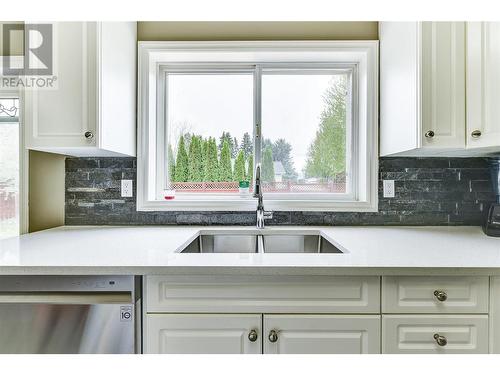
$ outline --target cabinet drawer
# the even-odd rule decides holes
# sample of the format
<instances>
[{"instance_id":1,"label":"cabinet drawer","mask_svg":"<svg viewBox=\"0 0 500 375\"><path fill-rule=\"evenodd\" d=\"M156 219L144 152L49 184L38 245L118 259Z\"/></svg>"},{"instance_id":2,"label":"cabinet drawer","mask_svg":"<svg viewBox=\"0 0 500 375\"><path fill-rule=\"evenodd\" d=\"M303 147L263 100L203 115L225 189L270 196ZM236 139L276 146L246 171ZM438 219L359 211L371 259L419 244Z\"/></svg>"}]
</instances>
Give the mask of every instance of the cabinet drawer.
<instances>
[{"instance_id":1,"label":"cabinet drawer","mask_svg":"<svg viewBox=\"0 0 500 375\"><path fill-rule=\"evenodd\" d=\"M382 277L382 313L488 313L488 292L489 284L488 277Z\"/></svg>"},{"instance_id":2,"label":"cabinet drawer","mask_svg":"<svg viewBox=\"0 0 500 375\"><path fill-rule=\"evenodd\" d=\"M382 319L382 353L393 354L457 353L465 353L488 354L488 315L384 315Z\"/></svg>"},{"instance_id":3,"label":"cabinet drawer","mask_svg":"<svg viewBox=\"0 0 500 375\"><path fill-rule=\"evenodd\" d=\"M146 354L260 354L262 343L262 315L253 314L148 314L146 319L145 336L144 341Z\"/></svg>"},{"instance_id":4,"label":"cabinet drawer","mask_svg":"<svg viewBox=\"0 0 500 375\"><path fill-rule=\"evenodd\" d=\"M283 276L278 277L268 276L253 277L235 276L147 276L146 281L146 300L147 312L173 312L244 313L380 313L380 286L378 277Z\"/></svg>"}]
</instances>

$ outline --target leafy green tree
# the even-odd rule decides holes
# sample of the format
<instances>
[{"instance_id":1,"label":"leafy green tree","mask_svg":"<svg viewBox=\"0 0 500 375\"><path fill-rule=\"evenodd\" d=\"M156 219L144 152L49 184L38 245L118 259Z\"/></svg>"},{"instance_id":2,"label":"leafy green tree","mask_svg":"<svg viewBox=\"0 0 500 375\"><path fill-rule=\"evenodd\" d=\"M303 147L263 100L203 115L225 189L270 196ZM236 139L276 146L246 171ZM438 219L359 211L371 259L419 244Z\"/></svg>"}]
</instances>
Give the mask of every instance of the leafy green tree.
<instances>
[{"instance_id":1,"label":"leafy green tree","mask_svg":"<svg viewBox=\"0 0 500 375\"><path fill-rule=\"evenodd\" d=\"M241 141L240 149L244 151L245 157L248 158L253 152L253 143L250 134L247 132L245 132Z\"/></svg>"},{"instance_id":2,"label":"leafy green tree","mask_svg":"<svg viewBox=\"0 0 500 375\"><path fill-rule=\"evenodd\" d=\"M291 180L296 179L298 175L295 170L293 160L291 154L292 146L285 139L281 138L272 144L273 157L274 161L280 161L284 167L285 171L284 179Z\"/></svg>"},{"instance_id":3,"label":"leafy green tree","mask_svg":"<svg viewBox=\"0 0 500 375\"><path fill-rule=\"evenodd\" d=\"M246 179L245 166L245 156L243 150L240 150L236 158L234 166L234 180L238 182L247 180Z\"/></svg>"},{"instance_id":4,"label":"leafy green tree","mask_svg":"<svg viewBox=\"0 0 500 375\"><path fill-rule=\"evenodd\" d=\"M264 150L262 157L262 180L265 182L274 182L275 176L274 170L273 157L272 148L268 145Z\"/></svg>"},{"instance_id":5,"label":"leafy green tree","mask_svg":"<svg viewBox=\"0 0 500 375\"><path fill-rule=\"evenodd\" d=\"M246 178L251 184L253 181L253 175L254 171L253 164L254 157L253 159L253 154L250 154L248 158L248 167L247 171Z\"/></svg>"},{"instance_id":6,"label":"leafy green tree","mask_svg":"<svg viewBox=\"0 0 500 375\"><path fill-rule=\"evenodd\" d=\"M218 181L219 178L218 173L218 164L217 147L215 138L210 137L208 140L205 152L205 167L204 180L211 182Z\"/></svg>"},{"instance_id":7,"label":"leafy green tree","mask_svg":"<svg viewBox=\"0 0 500 375\"><path fill-rule=\"evenodd\" d=\"M168 181L175 182L175 160L171 144L170 145L169 143L167 152L168 166Z\"/></svg>"},{"instance_id":8,"label":"leafy green tree","mask_svg":"<svg viewBox=\"0 0 500 375\"><path fill-rule=\"evenodd\" d=\"M202 165L201 139L201 137L193 135L191 139L189 150L188 169L188 181L193 182L198 182L203 180L204 175Z\"/></svg>"},{"instance_id":9,"label":"leafy green tree","mask_svg":"<svg viewBox=\"0 0 500 375\"><path fill-rule=\"evenodd\" d=\"M231 158L230 146L228 140L224 140L220 155L219 168L219 181L232 181L233 179L232 173Z\"/></svg>"},{"instance_id":10,"label":"leafy green tree","mask_svg":"<svg viewBox=\"0 0 500 375\"><path fill-rule=\"evenodd\" d=\"M175 182L186 182L188 178L188 156L185 147L185 143L184 138L181 134L179 141L176 161L175 170Z\"/></svg>"},{"instance_id":11,"label":"leafy green tree","mask_svg":"<svg viewBox=\"0 0 500 375\"><path fill-rule=\"evenodd\" d=\"M345 172L346 128L346 106L347 78L344 76L337 76L332 82L332 86L327 90L324 96L325 107L320 117L320 123L315 138L309 147L306 163L304 170L306 177L318 177L325 180L330 180L340 173Z\"/></svg>"}]
</instances>

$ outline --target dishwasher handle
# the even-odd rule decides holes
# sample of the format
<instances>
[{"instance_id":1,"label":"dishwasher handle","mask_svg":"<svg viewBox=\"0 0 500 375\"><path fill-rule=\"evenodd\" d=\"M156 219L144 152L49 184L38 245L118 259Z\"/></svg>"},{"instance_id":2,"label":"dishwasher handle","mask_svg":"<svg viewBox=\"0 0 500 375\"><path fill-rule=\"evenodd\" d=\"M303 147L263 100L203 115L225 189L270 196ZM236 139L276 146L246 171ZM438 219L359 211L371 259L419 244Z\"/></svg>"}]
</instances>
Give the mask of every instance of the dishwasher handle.
<instances>
[{"instance_id":1,"label":"dishwasher handle","mask_svg":"<svg viewBox=\"0 0 500 375\"><path fill-rule=\"evenodd\" d=\"M132 293L128 292L106 293L86 293L64 292L25 292L21 293L17 292L2 292L0 295L0 303L10 303L53 304L85 304L89 305L98 304L129 304L133 303L133 298Z\"/></svg>"}]
</instances>

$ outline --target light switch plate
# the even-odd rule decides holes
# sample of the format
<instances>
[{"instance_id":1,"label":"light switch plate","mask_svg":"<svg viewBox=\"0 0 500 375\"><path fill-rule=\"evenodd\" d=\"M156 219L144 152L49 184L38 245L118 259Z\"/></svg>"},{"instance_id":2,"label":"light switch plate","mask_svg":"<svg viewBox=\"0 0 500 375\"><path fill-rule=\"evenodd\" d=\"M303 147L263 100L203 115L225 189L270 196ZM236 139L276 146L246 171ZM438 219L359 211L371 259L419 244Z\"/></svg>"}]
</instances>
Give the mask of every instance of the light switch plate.
<instances>
[{"instance_id":1,"label":"light switch plate","mask_svg":"<svg viewBox=\"0 0 500 375\"><path fill-rule=\"evenodd\" d=\"M394 180L383 180L383 197L386 198L394 198L395 196L395 184Z\"/></svg>"},{"instance_id":2,"label":"light switch plate","mask_svg":"<svg viewBox=\"0 0 500 375\"><path fill-rule=\"evenodd\" d=\"M131 180L121 180L121 197L133 197L133 181Z\"/></svg>"}]
</instances>

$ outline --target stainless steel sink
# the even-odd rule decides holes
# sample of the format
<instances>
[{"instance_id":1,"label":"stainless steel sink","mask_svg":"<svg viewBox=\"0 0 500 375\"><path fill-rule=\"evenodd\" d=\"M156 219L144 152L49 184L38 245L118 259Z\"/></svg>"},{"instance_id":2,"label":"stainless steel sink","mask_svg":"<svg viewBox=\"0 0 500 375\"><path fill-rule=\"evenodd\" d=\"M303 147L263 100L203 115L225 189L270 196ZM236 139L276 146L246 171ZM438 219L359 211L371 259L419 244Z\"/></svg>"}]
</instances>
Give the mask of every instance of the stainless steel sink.
<instances>
[{"instance_id":1,"label":"stainless steel sink","mask_svg":"<svg viewBox=\"0 0 500 375\"><path fill-rule=\"evenodd\" d=\"M304 235L284 234L263 235L264 251L266 253L343 253L340 250L323 237L320 235Z\"/></svg>"},{"instance_id":2,"label":"stainless steel sink","mask_svg":"<svg viewBox=\"0 0 500 375\"><path fill-rule=\"evenodd\" d=\"M247 234L235 234L231 233L211 234L203 234L199 236L188 245L181 253L336 253L340 254L344 253L322 236L319 234L298 234L291 232L292 233L266 234L257 233Z\"/></svg>"}]
</instances>

